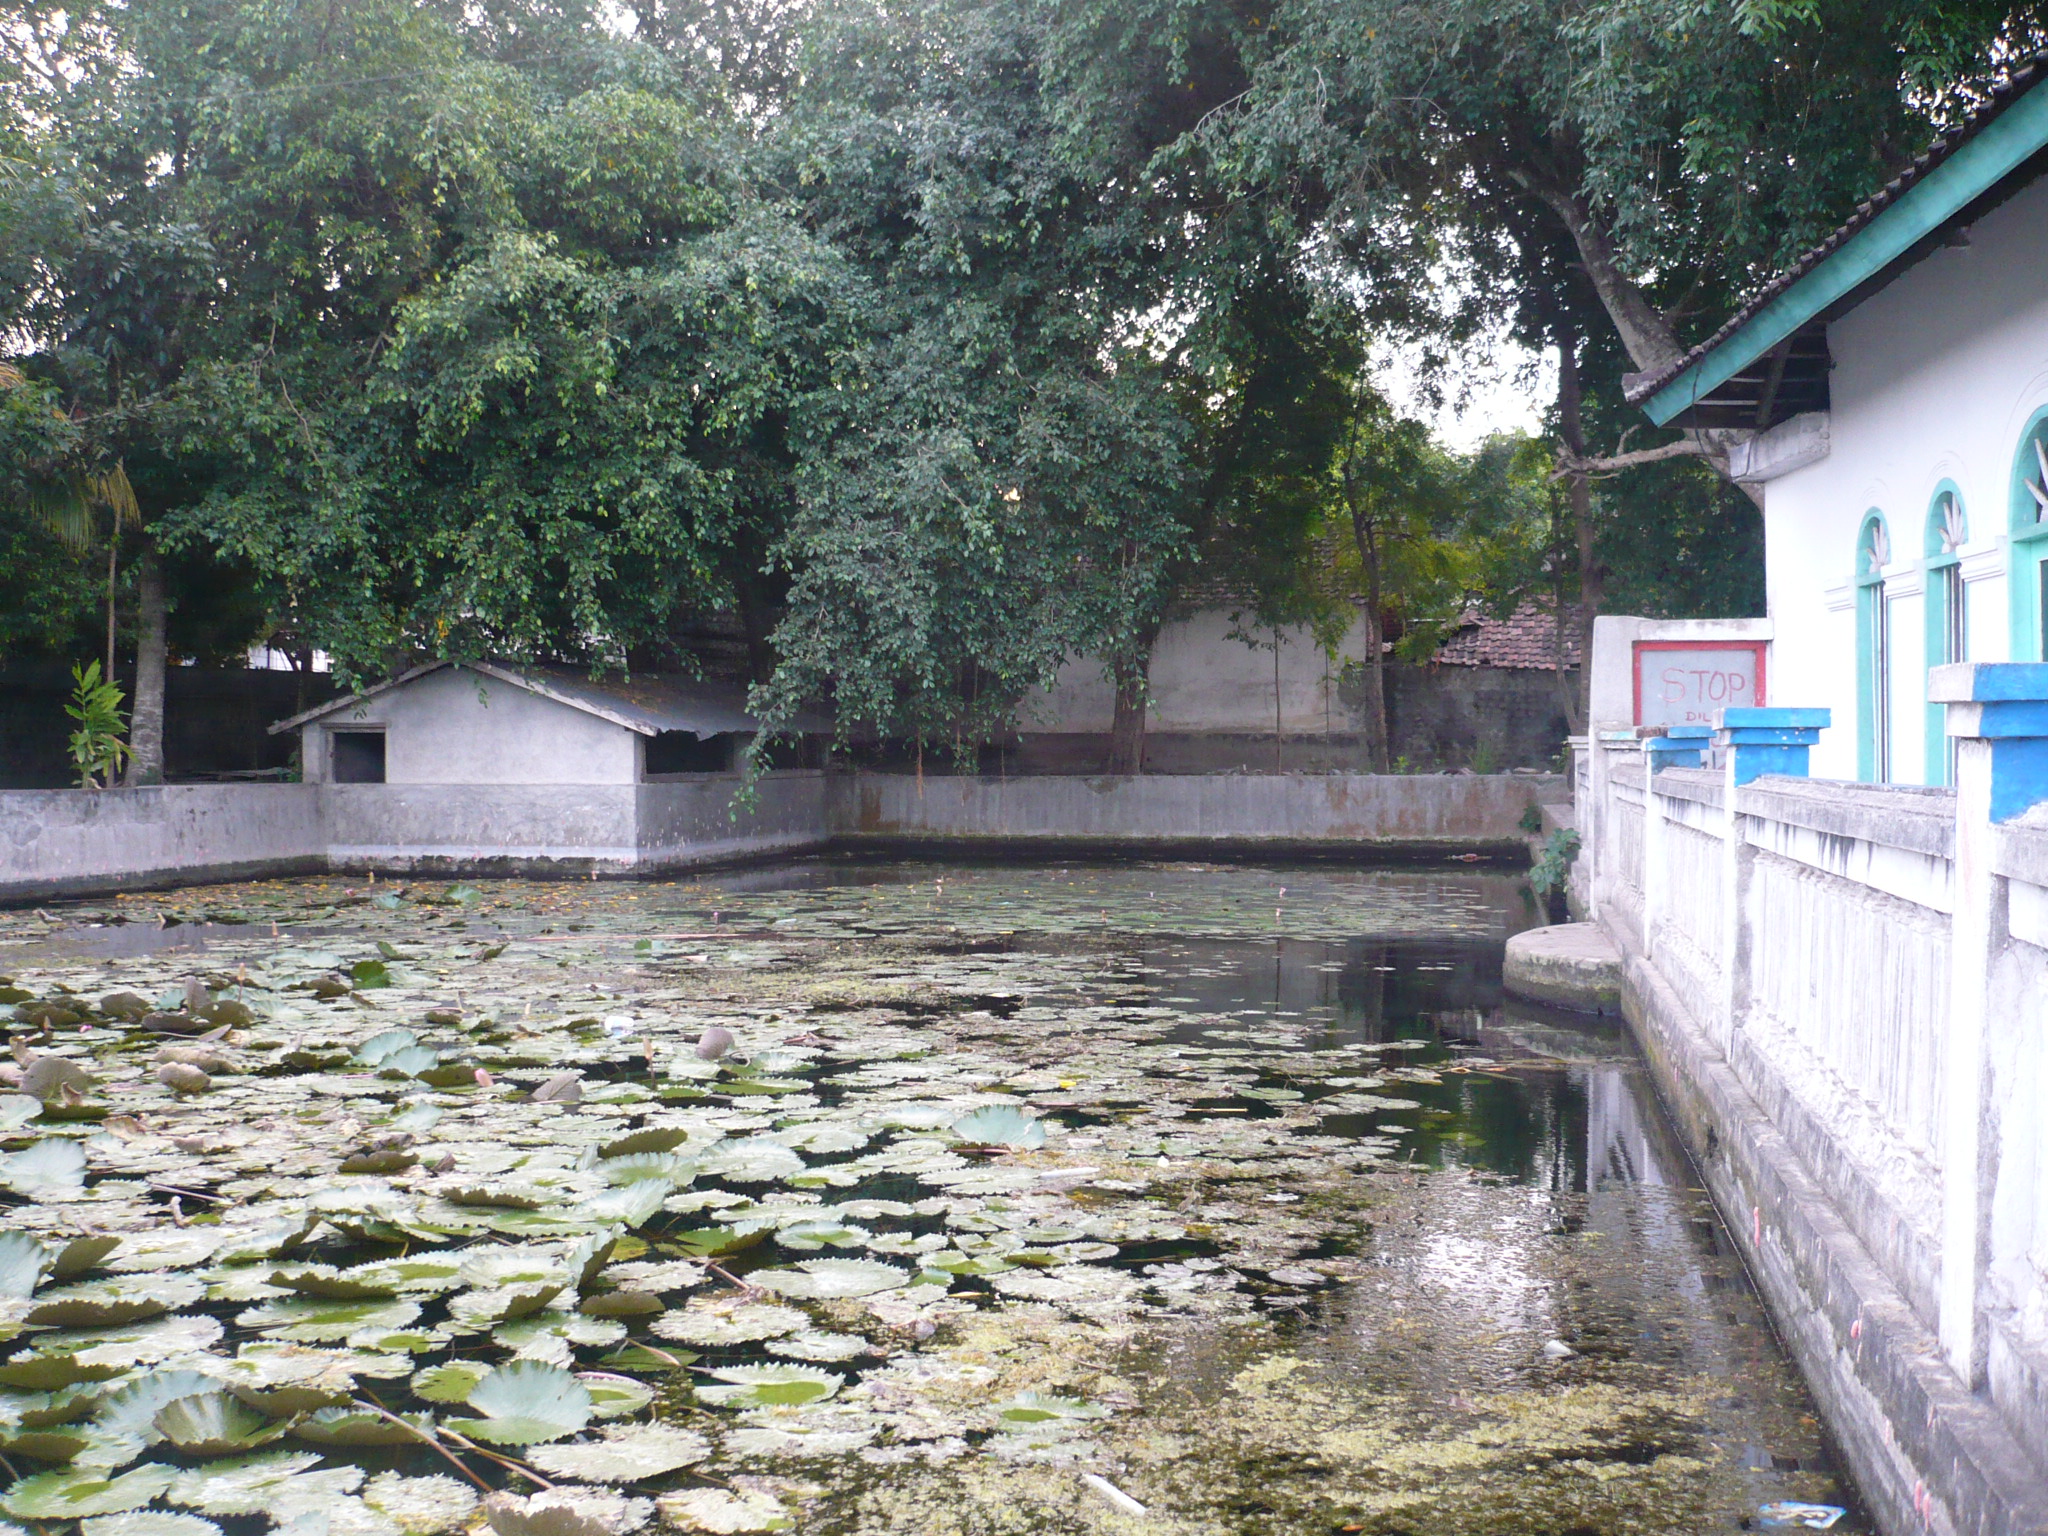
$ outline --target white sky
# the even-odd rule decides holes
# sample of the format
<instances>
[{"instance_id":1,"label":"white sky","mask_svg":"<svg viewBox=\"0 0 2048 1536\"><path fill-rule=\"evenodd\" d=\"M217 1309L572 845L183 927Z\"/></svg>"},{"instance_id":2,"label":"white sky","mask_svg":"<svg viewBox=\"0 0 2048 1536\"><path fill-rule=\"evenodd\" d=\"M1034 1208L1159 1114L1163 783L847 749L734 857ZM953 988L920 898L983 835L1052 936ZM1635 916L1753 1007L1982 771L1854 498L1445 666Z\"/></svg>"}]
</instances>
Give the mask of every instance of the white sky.
<instances>
[{"instance_id":1,"label":"white sky","mask_svg":"<svg viewBox=\"0 0 2048 1536\"><path fill-rule=\"evenodd\" d=\"M1377 383L1399 410L1430 423L1447 447L1468 452L1491 434L1507 431L1538 432L1555 397L1556 369L1553 355L1533 353L1504 336L1495 335L1458 357L1442 384L1447 397L1440 406L1432 403L1421 386L1416 352L1408 348L1384 347L1374 351L1371 364Z\"/></svg>"}]
</instances>

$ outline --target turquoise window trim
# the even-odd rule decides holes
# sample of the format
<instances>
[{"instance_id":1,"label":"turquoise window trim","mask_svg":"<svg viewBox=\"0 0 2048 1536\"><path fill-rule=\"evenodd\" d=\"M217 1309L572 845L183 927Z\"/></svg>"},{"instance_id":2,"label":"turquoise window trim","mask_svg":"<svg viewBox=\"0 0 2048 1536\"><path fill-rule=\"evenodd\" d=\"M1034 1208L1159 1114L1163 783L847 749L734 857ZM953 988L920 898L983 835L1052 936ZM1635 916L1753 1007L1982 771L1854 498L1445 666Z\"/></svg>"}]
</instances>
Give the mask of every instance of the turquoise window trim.
<instances>
[{"instance_id":1,"label":"turquoise window trim","mask_svg":"<svg viewBox=\"0 0 2048 1536\"><path fill-rule=\"evenodd\" d=\"M2011 661L2048 660L2048 649L2044 649L2044 600L2048 600L2048 580L2044 580L2044 569L2048 569L2048 523L2036 521L2036 500L2028 489L2028 480L2038 480L2042 470L2033 445L2038 441L2048 442L2048 406L2031 416L2016 445L2010 478L2008 520L2010 539L2007 581Z\"/></svg>"},{"instance_id":2,"label":"turquoise window trim","mask_svg":"<svg viewBox=\"0 0 2048 1536\"><path fill-rule=\"evenodd\" d=\"M1879 782L1885 768L1883 748L1888 731L1885 716L1888 665L1880 654L1885 649L1887 617L1882 566L1873 560L1874 534L1883 529L1887 546L1890 534L1881 510L1870 509L1860 523L1856 547L1857 775L1862 782Z\"/></svg>"},{"instance_id":3,"label":"turquoise window trim","mask_svg":"<svg viewBox=\"0 0 2048 1536\"><path fill-rule=\"evenodd\" d=\"M1945 478L1936 488L1930 500L1924 535L1925 558L1921 564L1924 572L1925 660L1929 669L1947 662L1967 659L1966 655L1949 655L1952 621L1949 609L1954 591L1948 573L1960 568L1960 555L1945 548L1943 506L1952 499L1961 523L1964 543L1968 540L1968 515L1958 485ZM1925 782L1930 785L1952 784L1951 745L1946 730L1946 705L1930 703L1925 706Z\"/></svg>"}]
</instances>

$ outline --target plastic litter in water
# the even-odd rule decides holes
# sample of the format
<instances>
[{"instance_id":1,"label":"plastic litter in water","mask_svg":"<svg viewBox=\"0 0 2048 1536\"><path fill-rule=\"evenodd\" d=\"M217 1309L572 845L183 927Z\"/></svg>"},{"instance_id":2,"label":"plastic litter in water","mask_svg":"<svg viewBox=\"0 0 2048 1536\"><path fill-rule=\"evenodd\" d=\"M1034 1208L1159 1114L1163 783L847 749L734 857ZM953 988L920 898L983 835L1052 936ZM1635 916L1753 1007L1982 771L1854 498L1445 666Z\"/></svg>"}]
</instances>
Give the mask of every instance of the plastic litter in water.
<instances>
[{"instance_id":1,"label":"plastic litter in water","mask_svg":"<svg viewBox=\"0 0 2048 1536\"><path fill-rule=\"evenodd\" d=\"M1758 1520L1761 1527L1769 1529L1799 1529L1822 1530L1831 1529L1846 1512L1843 1507L1787 1501L1764 1504L1758 1510Z\"/></svg>"}]
</instances>

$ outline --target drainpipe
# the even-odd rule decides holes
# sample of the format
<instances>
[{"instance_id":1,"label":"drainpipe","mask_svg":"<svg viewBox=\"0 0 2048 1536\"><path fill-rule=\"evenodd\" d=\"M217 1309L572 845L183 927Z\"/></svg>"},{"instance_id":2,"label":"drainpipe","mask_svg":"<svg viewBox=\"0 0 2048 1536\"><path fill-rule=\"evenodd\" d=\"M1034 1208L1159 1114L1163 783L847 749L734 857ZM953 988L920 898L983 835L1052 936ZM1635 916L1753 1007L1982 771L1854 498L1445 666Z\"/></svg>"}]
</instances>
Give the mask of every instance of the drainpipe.
<instances>
[{"instance_id":1,"label":"drainpipe","mask_svg":"<svg viewBox=\"0 0 2048 1536\"><path fill-rule=\"evenodd\" d=\"M1725 750L1724 823L1721 957L1722 965L1721 1048L1728 1053L1750 1003L1751 925L1746 921L1755 856L1745 820L1738 812L1738 790L1766 774L1808 778L1810 749L1831 722L1830 709L1752 707L1724 709L1717 717L1716 743Z\"/></svg>"},{"instance_id":2,"label":"drainpipe","mask_svg":"<svg viewBox=\"0 0 2048 1536\"><path fill-rule=\"evenodd\" d=\"M2009 882L1994 871L2000 826L2048 798L2048 663L2024 663L1957 663L1929 669L1928 700L1946 706L1946 730L1956 747L1956 816L1949 1012L1943 1045L1942 1228L1939 1310L1939 1339L1954 1371L1974 1391L1984 1383L1987 1344L1982 1294L1996 1153L1985 1134L1991 1031L2018 1021L1993 1019L1992 968L2009 943Z\"/></svg>"}]
</instances>

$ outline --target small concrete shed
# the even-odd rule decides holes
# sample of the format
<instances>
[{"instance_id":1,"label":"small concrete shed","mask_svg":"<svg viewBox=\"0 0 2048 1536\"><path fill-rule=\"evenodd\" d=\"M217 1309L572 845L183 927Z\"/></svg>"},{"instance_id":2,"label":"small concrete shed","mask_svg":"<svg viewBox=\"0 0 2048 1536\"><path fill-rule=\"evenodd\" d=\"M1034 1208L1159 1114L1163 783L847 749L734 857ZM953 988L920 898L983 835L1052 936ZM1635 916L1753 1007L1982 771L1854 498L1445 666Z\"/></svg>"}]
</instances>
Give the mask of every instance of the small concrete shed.
<instances>
[{"instance_id":1,"label":"small concrete shed","mask_svg":"<svg viewBox=\"0 0 2048 1536\"><path fill-rule=\"evenodd\" d=\"M304 712L271 727L272 734L301 729L303 777L308 782L418 784L632 784L734 770L737 748L760 727L736 687L666 676L645 676L595 682L568 669L443 662L421 665L355 695Z\"/></svg>"},{"instance_id":2,"label":"small concrete shed","mask_svg":"<svg viewBox=\"0 0 2048 1536\"><path fill-rule=\"evenodd\" d=\"M279 723L271 731L303 731L303 777L319 797L330 861L339 865L543 874L645 871L816 846L826 838L825 777L814 769L769 773L757 783L750 808L736 806L738 750L759 727L737 688L660 675L596 682L568 668L518 668L491 662L435 662ZM813 717L791 723L806 735L827 728Z\"/></svg>"}]
</instances>

